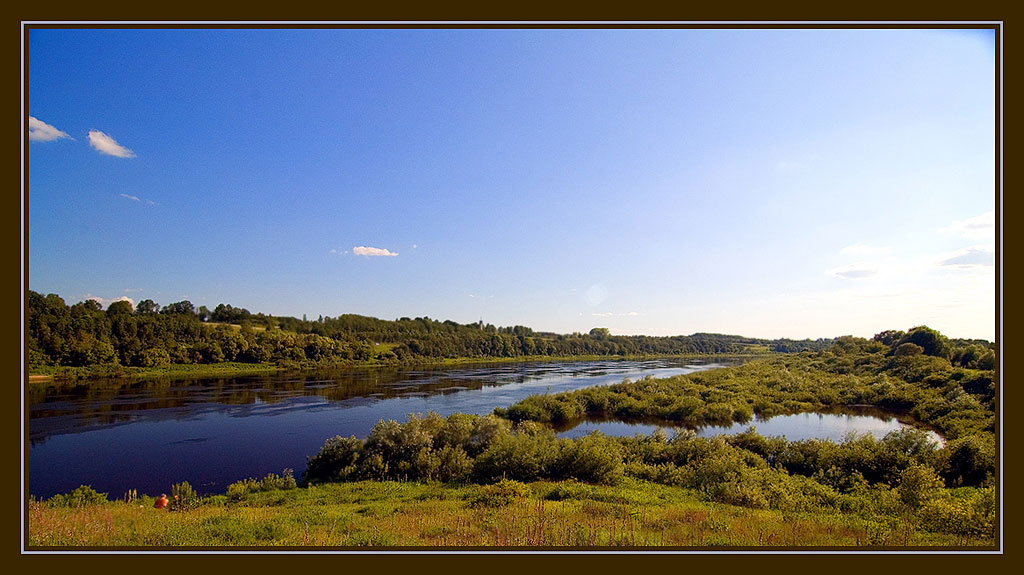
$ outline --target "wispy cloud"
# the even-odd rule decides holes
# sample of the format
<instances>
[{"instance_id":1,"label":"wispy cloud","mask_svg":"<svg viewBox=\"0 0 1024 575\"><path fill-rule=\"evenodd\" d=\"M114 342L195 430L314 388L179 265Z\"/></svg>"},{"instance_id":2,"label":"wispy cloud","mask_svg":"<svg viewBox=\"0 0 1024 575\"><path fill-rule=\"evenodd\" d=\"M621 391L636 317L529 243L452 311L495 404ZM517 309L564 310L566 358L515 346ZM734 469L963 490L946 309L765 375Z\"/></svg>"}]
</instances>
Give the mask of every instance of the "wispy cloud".
<instances>
[{"instance_id":1,"label":"wispy cloud","mask_svg":"<svg viewBox=\"0 0 1024 575\"><path fill-rule=\"evenodd\" d=\"M136 196L128 194L122 193L121 192L120 197L133 201L153 206L158 205L157 203L151 200L147 199L142 199Z\"/></svg>"},{"instance_id":2,"label":"wispy cloud","mask_svg":"<svg viewBox=\"0 0 1024 575\"><path fill-rule=\"evenodd\" d=\"M398 255L398 253L389 251L388 249L373 247L357 246L352 249L353 254L358 255L374 257L385 256L393 257Z\"/></svg>"},{"instance_id":3,"label":"wispy cloud","mask_svg":"<svg viewBox=\"0 0 1024 575\"><path fill-rule=\"evenodd\" d=\"M32 116L29 116L29 139L33 141L51 141L64 138L73 139L70 135L63 131Z\"/></svg>"},{"instance_id":4,"label":"wispy cloud","mask_svg":"<svg viewBox=\"0 0 1024 575\"><path fill-rule=\"evenodd\" d=\"M123 146L116 141L111 137L103 132L96 130L91 130L88 135L90 145L99 152L104 154L122 158L131 158L135 157L135 153Z\"/></svg>"},{"instance_id":5,"label":"wispy cloud","mask_svg":"<svg viewBox=\"0 0 1024 575\"><path fill-rule=\"evenodd\" d=\"M950 266L964 268L970 268L994 266L994 252L987 246L973 246L950 254L946 254L940 258L938 265L943 266Z\"/></svg>"},{"instance_id":6,"label":"wispy cloud","mask_svg":"<svg viewBox=\"0 0 1024 575\"><path fill-rule=\"evenodd\" d=\"M950 225L940 228L940 232L957 234L969 239L979 240L982 239L994 239L995 225L994 211L990 211L985 213L962 220L953 221Z\"/></svg>"},{"instance_id":7,"label":"wispy cloud","mask_svg":"<svg viewBox=\"0 0 1024 575\"><path fill-rule=\"evenodd\" d=\"M827 270L826 273L843 279L860 279L873 276L878 273L878 269L875 265L866 263L855 263L853 264L838 267Z\"/></svg>"}]
</instances>

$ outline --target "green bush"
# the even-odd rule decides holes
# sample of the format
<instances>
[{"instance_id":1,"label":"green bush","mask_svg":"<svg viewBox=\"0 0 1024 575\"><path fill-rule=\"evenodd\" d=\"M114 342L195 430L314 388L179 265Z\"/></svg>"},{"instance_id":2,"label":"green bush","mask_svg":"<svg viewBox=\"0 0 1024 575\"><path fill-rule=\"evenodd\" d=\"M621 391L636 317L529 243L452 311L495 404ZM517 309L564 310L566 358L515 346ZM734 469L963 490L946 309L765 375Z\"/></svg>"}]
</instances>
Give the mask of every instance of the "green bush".
<instances>
[{"instance_id":1,"label":"green bush","mask_svg":"<svg viewBox=\"0 0 1024 575\"><path fill-rule=\"evenodd\" d=\"M583 484L575 480L569 480L560 482L554 486L554 488L545 495L545 499L554 501L571 500L580 500L592 498L594 494L594 487L589 485Z\"/></svg>"},{"instance_id":2,"label":"green bush","mask_svg":"<svg viewBox=\"0 0 1024 575\"><path fill-rule=\"evenodd\" d=\"M83 506L100 504L108 502L107 493L97 493L91 486L82 485L74 490L67 494L57 494L47 500L48 504L55 507L83 507Z\"/></svg>"},{"instance_id":3,"label":"green bush","mask_svg":"<svg viewBox=\"0 0 1024 575\"><path fill-rule=\"evenodd\" d=\"M994 441L991 435L984 436L974 435L952 441L947 444L943 454L945 461L942 471L942 475L949 486L982 486L995 472L995 454Z\"/></svg>"},{"instance_id":4,"label":"green bush","mask_svg":"<svg viewBox=\"0 0 1024 575\"><path fill-rule=\"evenodd\" d=\"M168 509L171 511L185 511L196 507L199 503L199 497L191 485L186 481L177 484L173 484L171 492L172 496Z\"/></svg>"},{"instance_id":5,"label":"green bush","mask_svg":"<svg viewBox=\"0 0 1024 575\"><path fill-rule=\"evenodd\" d=\"M335 437L327 439L317 454L307 460L305 473L303 479L304 483L343 481L354 477L356 473L356 465L359 461L363 450L363 442L353 436L346 438L335 436Z\"/></svg>"},{"instance_id":6,"label":"green bush","mask_svg":"<svg viewBox=\"0 0 1024 575\"><path fill-rule=\"evenodd\" d=\"M532 493L529 486L519 481L507 479L503 479L494 484L482 487L478 494L470 503L475 506L498 507L510 505L518 499L529 497Z\"/></svg>"},{"instance_id":7,"label":"green bush","mask_svg":"<svg viewBox=\"0 0 1024 575\"><path fill-rule=\"evenodd\" d=\"M552 478L570 478L589 483L614 485L620 482L624 474L622 449L618 441L596 431L586 436L563 444L558 457L549 473Z\"/></svg>"},{"instance_id":8,"label":"green bush","mask_svg":"<svg viewBox=\"0 0 1024 575\"><path fill-rule=\"evenodd\" d=\"M944 484L932 468L919 464L913 464L902 472L896 489L901 501L911 509L918 509L935 497Z\"/></svg>"},{"instance_id":9,"label":"green bush","mask_svg":"<svg viewBox=\"0 0 1024 575\"><path fill-rule=\"evenodd\" d=\"M461 482L468 478L473 469L473 461L461 447L452 447L447 445L435 451L438 462L435 478L440 481L445 482Z\"/></svg>"},{"instance_id":10,"label":"green bush","mask_svg":"<svg viewBox=\"0 0 1024 575\"><path fill-rule=\"evenodd\" d=\"M544 434L531 435L518 433L500 436L482 453L476 458L473 468L473 479L481 483L492 483L504 478L520 481L534 481L550 477L550 472L559 455L558 441L551 432Z\"/></svg>"},{"instance_id":11,"label":"green bush","mask_svg":"<svg viewBox=\"0 0 1024 575\"><path fill-rule=\"evenodd\" d=\"M287 490L297 488L292 469L285 469L280 477L272 472L266 476L261 480L250 478L233 483L228 486L226 495L229 501L238 501L245 495L249 493L279 490Z\"/></svg>"}]
</instances>

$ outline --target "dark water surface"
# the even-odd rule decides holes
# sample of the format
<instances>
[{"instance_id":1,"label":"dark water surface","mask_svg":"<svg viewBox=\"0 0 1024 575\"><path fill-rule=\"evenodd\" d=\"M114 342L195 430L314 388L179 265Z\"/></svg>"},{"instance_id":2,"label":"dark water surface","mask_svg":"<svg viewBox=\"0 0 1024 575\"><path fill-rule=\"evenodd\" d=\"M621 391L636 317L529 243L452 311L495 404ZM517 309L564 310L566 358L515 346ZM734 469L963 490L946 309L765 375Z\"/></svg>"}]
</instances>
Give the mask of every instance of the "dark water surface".
<instances>
[{"instance_id":1,"label":"dark water surface","mask_svg":"<svg viewBox=\"0 0 1024 575\"><path fill-rule=\"evenodd\" d=\"M140 382L94 381L87 386L31 388L28 399L28 493L45 498L86 485L120 499L129 488L151 495L169 491L173 483L188 481L201 493L224 492L228 484L247 477L259 478L291 467L298 478L304 470L306 458L315 454L327 438L337 435L365 438L379 419L407 420L408 414L434 411L444 416L458 412L483 415L537 393L554 393L648 376L665 377L735 364L739 360L625 360L483 364L471 366L415 369L377 368L322 373L144 381Z\"/></svg>"}]
</instances>

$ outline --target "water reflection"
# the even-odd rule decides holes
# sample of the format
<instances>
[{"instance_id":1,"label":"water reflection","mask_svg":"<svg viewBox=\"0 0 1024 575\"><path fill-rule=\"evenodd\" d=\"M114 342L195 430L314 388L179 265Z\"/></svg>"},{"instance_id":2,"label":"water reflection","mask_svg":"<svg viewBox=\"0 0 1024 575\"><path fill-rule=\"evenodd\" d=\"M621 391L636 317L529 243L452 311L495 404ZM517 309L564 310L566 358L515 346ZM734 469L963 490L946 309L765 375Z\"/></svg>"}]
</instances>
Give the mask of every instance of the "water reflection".
<instances>
[{"instance_id":1,"label":"water reflection","mask_svg":"<svg viewBox=\"0 0 1024 575\"><path fill-rule=\"evenodd\" d=\"M379 419L405 420L410 413L439 412L443 417L458 412L483 415L537 393L554 393L648 376L667 377L741 362L717 358L707 363L679 360L563 362L547 362L408 369L390 368L307 373L127 382L113 380L92 382L87 386L33 385L28 394L29 492L39 498L66 492L84 484L117 498L132 487L144 493L167 491L172 483L188 481L201 492L224 490L229 482L291 468L301 475L307 457L314 455L326 439L335 435L365 437Z\"/></svg>"},{"instance_id":2,"label":"water reflection","mask_svg":"<svg viewBox=\"0 0 1024 575\"><path fill-rule=\"evenodd\" d=\"M515 393L515 401L538 391L560 392L587 386L617 383L624 378L634 379L648 375L664 377L735 363L739 360L717 360L706 363L683 362L676 360L569 362L541 362L518 364L486 364L469 367L403 369L383 368L282 375L270 374L218 378L162 379L128 382L111 379L76 385L33 385L28 393L29 439L33 444L59 433L72 433L142 420L159 420L189 418L213 411L244 417L306 409L326 403L337 409L366 405L368 401L448 395L492 387L506 387ZM507 405L499 403L488 405L480 414ZM543 381L542 390L530 385Z\"/></svg>"},{"instance_id":3,"label":"water reflection","mask_svg":"<svg viewBox=\"0 0 1024 575\"><path fill-rule=\"evenodd\" d=\"M764 420L756 416L749 422L732 424L727 426L705 426L692 429L698 436L707 437L740 433L752 428L765 437L780 436L792 441L811 439L827 439L837 443L842 442L850 433L870 434L880 440L889 433L908 427L920 428L921 424L905 414L872 406L851 406L843 408L776 416ZM671 436L676 428L670 424L657 421L629 422L618 420L589 419L577 424L559 428L559 437L580 437L594 431L613 436L649 435L660 428ZM932 441L938 445L944 445L944 440L936 431L926 430Z\"/></svg>"}]
</instances>

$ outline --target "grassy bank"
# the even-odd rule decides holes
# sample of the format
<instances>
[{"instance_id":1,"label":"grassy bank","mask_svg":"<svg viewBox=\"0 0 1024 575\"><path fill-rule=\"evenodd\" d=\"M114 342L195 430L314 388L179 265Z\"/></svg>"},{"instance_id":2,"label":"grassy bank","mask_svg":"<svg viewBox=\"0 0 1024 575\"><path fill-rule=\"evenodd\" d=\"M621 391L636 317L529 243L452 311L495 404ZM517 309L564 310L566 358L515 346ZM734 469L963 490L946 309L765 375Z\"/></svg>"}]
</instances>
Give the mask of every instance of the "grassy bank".
<instances>
[{"instance_id":1,"label":"grassy bank","mask_svg":"<svg viewBox=\"0 0 1024 575\"><path fill-rule=\"evenodd\" d=\"M992 546L992 534L974 536L947 532L916 513L879 513L875 507L856 514L827 508L797 512L746 508L709 502L692 490L630 479L617 486L591 486L570 481L451 486L435 483L369 481L205 497L185 511L154 510L152 497L66 506L34 501L28 504L28 543L30 548L91 547L355 547L417 547L692 548L925 547Z\"/></svg>"},{"instance_id":2,"label":"grassy bank","mask_svg":"<svg viewBox=\"0 0 1024 575\"><path fill-rule=\"evenodd\" d=\"M30 366L29 371L29 383L39 383L54 381L75 381L106 378L127 379L142 379L176 377L213 377L271 373L282 370L281 366L270 363L252 363L227 362L216 364L176 364L160 367L136 367L116 365L100 365L84 367L52 366Z\"/></svg>"},{"instance_id":3,"label":"grassy bank","mask_svg":"<svg viewBox=\"0 0 1024 575\"><path fill-rule=\"evenodd\" d=\"M29 366L29 383L42 383L52 381L85 381L104 378L135 379L190 377L214 377L270 373L281 371L321 371L325 370L382 367L400 367L417 368L442 366L446 367L481 364L574 361L676 359L727 357L758 357L766 354L689 355L637 355L627 356L611 355L545 356L541 355L510 357L471 357L405 360L383 360L315 362L310 361L275 363L252 363L230 362L207 364L175 364L159 367L136 367L116 365L100 365L85 367L51 366Z\"/></svg>"}]
</instances>

